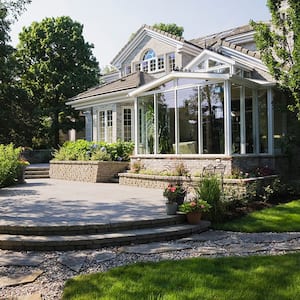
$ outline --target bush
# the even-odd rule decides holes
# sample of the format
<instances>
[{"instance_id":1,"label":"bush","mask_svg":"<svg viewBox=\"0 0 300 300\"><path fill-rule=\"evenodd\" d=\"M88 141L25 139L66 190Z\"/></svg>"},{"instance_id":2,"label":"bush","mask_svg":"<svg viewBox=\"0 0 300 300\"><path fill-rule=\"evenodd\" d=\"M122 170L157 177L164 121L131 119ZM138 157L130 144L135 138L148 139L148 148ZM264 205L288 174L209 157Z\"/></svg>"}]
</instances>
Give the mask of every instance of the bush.
<instances>
[{"instance_id":1,"label":"bush","mask_svg":"<svg viewBox=\"0 0 300 300\"><path fill-rule=\"evenodd\" d=\"M19 160L21 149L22 148L14 148L13 144L6 145L0 144L0 187L3 187L11 185L15 183L20 173L21 165Z\"/></svg>"},{"instance_id":2,"label":"bush","mask_svg":"<svg viewBox=\"0 0 300 300\"><path fill-rule=\"evenodd\" d=\"M209 176L204 176L201 180L196 190L196 193L199 199L202 199L206 201L211 207L209 214L209 216L210 220L215 222L218 221L222 220L223 216L223 206L221 200L221 184L220 180L217 176L213 175Z\"/></svg>"},{"instance_id":3,"label":"bush","mask_svg":"<svg viewBox=\"0 0 300 300\"><path fill-rule=\"evenodd\" d=\"M69 141L64 143L62 147L54 152L54 160L62 161L67 160L81 160L86 161L90 160L97 161L105 161L109 160L116 161L129 161L129 160L134 148L134 144L131 142L123 142L119 141L115 143L110 144L105 142L90 142L83 140L78 140L74 142Z\"/></svg>"}]
</instances>

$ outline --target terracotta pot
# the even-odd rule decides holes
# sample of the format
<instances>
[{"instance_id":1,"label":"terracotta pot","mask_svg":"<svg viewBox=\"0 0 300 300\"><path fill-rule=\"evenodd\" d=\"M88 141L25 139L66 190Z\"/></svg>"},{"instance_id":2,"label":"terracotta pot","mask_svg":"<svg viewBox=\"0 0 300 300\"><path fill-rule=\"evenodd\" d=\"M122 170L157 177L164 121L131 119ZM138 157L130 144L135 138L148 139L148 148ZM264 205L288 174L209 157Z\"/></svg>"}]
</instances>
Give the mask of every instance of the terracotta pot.
<instances>
[{"instance_id":1,"label":"terracotta pot","mask_svg":"<svg viewBox=\"0 0 300 300\"><path fill-rule=\"evenodd\" d=\"M187 213L186 215L188 223L191 224L195 225L200 223L201 217L201 212L189 212L191 213Z\"/></svg>"},{"instance_id":2,"label":"terracotta pot","mask_svg":"<svg viewBox=\"0 0 300 300\"><path fill-rule=\"evenodd\" d=\"M167 215L176 215L177 208L178 206L176 202L169 202L171 203L166 203L166 211Z\"/></svg>"}]
</instances>

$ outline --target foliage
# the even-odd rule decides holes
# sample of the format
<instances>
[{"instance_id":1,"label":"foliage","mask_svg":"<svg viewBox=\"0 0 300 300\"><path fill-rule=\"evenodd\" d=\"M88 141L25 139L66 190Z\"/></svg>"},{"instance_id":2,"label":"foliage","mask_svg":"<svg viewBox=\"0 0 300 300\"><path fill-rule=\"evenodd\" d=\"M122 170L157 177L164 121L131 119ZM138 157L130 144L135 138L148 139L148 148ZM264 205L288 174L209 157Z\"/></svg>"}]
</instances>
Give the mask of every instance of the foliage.
<instances>
[{"instance_id":1,"label":"foliage","mask_svg":"<svg viewBox=\"0 0 300 300\"><path fill-rule=\"evenodd\" d=\"M40 120L39 127L44 127L47 133L46 136L51 138L51 145L55 147L59 144L59 130L67 131L72 128L81 129L83 125L78 112L65 104L66 100L95 85L99 82L99 68L98 63L92 53L93 45L85 42L83 35L83 26L69 17L64 16L56 18L46 18L40 22L34 22L28 27L23 29L19 36L20 42L17 48L17 57L22 66L22 73L20 76L22 86L27 92L31 100L35 105L35 109L32 111L33 119ZM45 119L50 121L47 127L43 122ZM41 132L38 138L43 138L45 132Z\"/></svg>"},{"instance_id":2,"label":"foliage","mask_svg":"<svg viewBox=\"0 0 300 300\"><path fill-rule=\"evenodd\" d=\"M13 141L15 145L29 144L31 141L34 124L31 119L30 112L32 108L32 105L29 101L25 92L20 88L18 79L20 71L19 69L19 65L15 58L15 49L9 44L10 40L9 32L11 24L13 23L25 8L25 5L31 2L31 1L26 0L4 1L0 0L0 5L0 108L0 143L7 144Z\"/></svg>"},{"instance_id":3,"label":"foliage","mask_svg":"<svg viewBox=\"0 0 300 300\"><path fill-rule=\"evenodd\" d=\"M16 180L19 174L19 171L22 164L23 166L23 161L19 161L20 151L21 153L21 148L14 148L14 146L11 142L11 144L7 145L0 144L0 187L8 186L15 183Z\"/></svg>"},{"instance_id":4,"label":"foliage","mask_svg":"<svg viewBox=\"0 0 300 300\"><path fill-rule=\"evenodd\" d=\"M222 217L222 212L221 191L221 183L219 177L215 175L211 175L209 176L205 176L201 178L199 185L196 190L197 197L200 199L203 199L208 202L208 203L211 207L211 209L209 215L210 220L215 221L220 220Z\"/></svg>"},{"instance_id":5,"label":"foliage","mask_svg":"<svg viewBox=\"0 0 300 300\"><path fill-rule=\"evenodd\" d=\"M199 212L207 212L210 210L211 206L207 201L201 199L195 198L189 201L186 201L182 204L179 207L179 211L184 212L182 213Z\"/></svg>"},{"instance_id":6,"label":"foliage","mask_svg":"<svg viewBox=\"0 0 300 300\"><path fill-rule=\"evenodd\" d=\"M128 161L132 152L134 148L134 144L131 142L125 142L119 141L115 143L110 144L105 142L99 142L97 143L93 142L89 142L85 140L78 140L76 141L68 141L63 144L59 149L54 152L54 160L61 160L59 161L68 160L85 160L83 161L92 160L101 160L124 161Z\"/></svg>"},{"instance_id":7,"label":"foliage","mask_svg":"<svg viewBox=\"0 0 300 300\"><path fill-rule=\"evenodd\" d=\"M163 23L155 23L152 27L156 29L161 30L168 33L181 37L182 37L184 30L185 29L181 26L179 26L174 23L167 24Z\"/></svg>"},{"instance_id":8,"label":"foliage","mask_svg":"<svg viewBox=\"0 0 300 300\"><path fill-rule=\"evenodd\" d=\"M253 212L243 217L225 223L215 224L214 227L218 229L234 231L251 232L287 232L300 231L300 200L296 200L285 204L281 204L276 206L258 211Z\"/></svg>"},{"instance_id":9,"label":"foliage","mask_svg":"<svg viewBox=\"0 0 300 300\"><path fill-rule=\"evenodd\" d=\"M136 160L138 161L134 161L131 165L131 169L129 170L133 173L137 174L141 172L141 171L144 167L140 160Z\"/></svg>"},{"instance_id":10,"label":"foliage","mask_svg":"<svg viewBox=\"0 0 300 300\"><path fill-rule=\"evenodd\" d=\"M163 196L167 198L168 202L175 202L176 200L176 199L184 197L186 193L186 190L181 183L177 183L175 184L169 183L163 192Z\"/></svg>"},{"instance_id":11,"label":"foliage","mask_svg":"<svg viewBox=\"0 0 300 300\"><path fill-rule=\"evenodd\" d=\"M300 4L299 0L290 0L286 1L280 0L268 0L267 4L271 13L271 25L262 22L256 23L252 21L251 24L256 31L255 38L258 50L260 51L262 59L275 79L278 80L282 88L290 92L294 99L294 104L289 106L290 109L297 112L298 118L300 120ZM289 4L287 8L281 6L285 4Z\"/></svg>"},{"instance_id":12,"label":"foliage","mask_svg":"<svg viewBox=\"0 0 300 300\"><path fill-rule=\"evenodd\" d=\"M167 260L156 263L150 262L141 262L125 266L114 268L106 272L77 276L67 281L63 293L63 300L117 299L124 300L168 300L190 299L217 300L261 300L298 299L300 294L300 271L300 253L275 256L226 257L210 258L196 258L180 260Z\"/></svg>"}]
</instances>

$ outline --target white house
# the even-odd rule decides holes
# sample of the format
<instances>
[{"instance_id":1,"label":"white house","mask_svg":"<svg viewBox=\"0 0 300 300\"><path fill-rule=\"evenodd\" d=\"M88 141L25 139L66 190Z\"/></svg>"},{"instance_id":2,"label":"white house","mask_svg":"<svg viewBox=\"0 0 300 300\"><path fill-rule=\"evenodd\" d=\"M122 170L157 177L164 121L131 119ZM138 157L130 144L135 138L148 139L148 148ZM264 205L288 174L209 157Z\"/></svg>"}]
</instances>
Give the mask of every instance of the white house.
<instances>
[{"instance_id":1,"label":"white house","mask_svg":"<svg viewBox=\"0 0 300 300\"><path fill-rule=\"evenodd\" d=\"M282 155L282 144L287 131L286 113L279 108L287 106L285 98L276 88L275 84L266 67L261 61L254 42L254 32L249 25L236 28L208 36L188 41L184 39L145 25L140 28L134 36L120 51L111 63L119 70L119 78L106 84L95 87L72 98L67 104L84 113L86 120L86 140L114 142L118 139L135 142L135 152L132 160L142 161L145 166L154 169L165 169L175 161L183 160L190 170L199 170L206 164L221 161L226 165L226 172L230 173L235 166L245 171L258 166L268 166L275 169L281 169L285 164Z\"/></svg>"}]
</instances>

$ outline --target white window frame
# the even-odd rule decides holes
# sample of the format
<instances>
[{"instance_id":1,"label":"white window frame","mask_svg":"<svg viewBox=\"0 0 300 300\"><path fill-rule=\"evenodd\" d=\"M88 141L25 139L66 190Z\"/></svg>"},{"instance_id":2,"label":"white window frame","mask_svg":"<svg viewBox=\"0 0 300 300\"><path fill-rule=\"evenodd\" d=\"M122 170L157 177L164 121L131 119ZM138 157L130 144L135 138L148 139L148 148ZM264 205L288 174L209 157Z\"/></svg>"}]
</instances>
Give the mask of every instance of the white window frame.
<instances>
[{"instance_id":1,"label":"white window frame","mask_svg":"<svg viewBox=\"0 0 300 300\"><path fill-rule=\"evenodd\" d=\"M98 111L98 141L104 141L110 143L112 143L114 138L114 113L113 109L101 109L99 110ZM101 136L101 127L104 123L104 132L104 137ZM104 122L105 123L101 122L101 120L100 115L103 114L104 112ZM109 112L111 112L111 119L112 120L108 120ZM109 133L108 128L111 128L111 132L110 135L112 136L109 136ZM111 122L111 125L109 127L108 125L109 121Z\"/></svg>"},{"instance_id":2,"label":"white window frame","mask_svg":"<svg viewBox=\"0 0 300 300\"><path fill-rule=\"evenodd\" d=\"M131 131L131 137L130 141L134 141L134 112L134 108L131 106L126 106L122 107L122 140L125 141L125 127L124 129L125 123L124 125L125 117L124 119L125 115L124 114L125 110L130 109L131 113L131 128L130 133Z\"/></svg>"}]
</instances>

